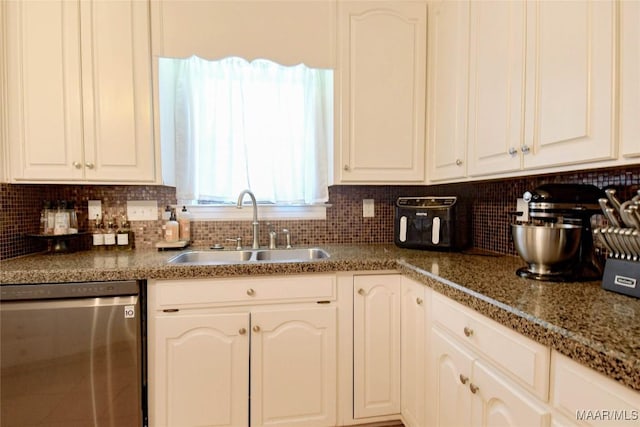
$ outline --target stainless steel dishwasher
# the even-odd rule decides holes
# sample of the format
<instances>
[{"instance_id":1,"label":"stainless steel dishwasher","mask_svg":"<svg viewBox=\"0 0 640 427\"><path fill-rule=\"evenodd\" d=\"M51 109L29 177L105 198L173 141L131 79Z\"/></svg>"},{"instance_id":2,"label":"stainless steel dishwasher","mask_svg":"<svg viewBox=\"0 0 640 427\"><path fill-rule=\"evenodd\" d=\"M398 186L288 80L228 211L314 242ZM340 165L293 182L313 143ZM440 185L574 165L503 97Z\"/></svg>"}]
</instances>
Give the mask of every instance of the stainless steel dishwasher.
<instances>
[{"instance_id":1,"label":"stainless steel dishwasher","mask_svg":"<svg viewBox=\"0 0 640 427\"><path fill-rule=\"evenodd\" d=\"M146 422L146 397L145 360L142 335L143 331L144 311L141 305L141 285L135 281L23 285L1 285L0 304L0 423L3 427L20 426L143 426Z\"/></svg>"}]
</instances>

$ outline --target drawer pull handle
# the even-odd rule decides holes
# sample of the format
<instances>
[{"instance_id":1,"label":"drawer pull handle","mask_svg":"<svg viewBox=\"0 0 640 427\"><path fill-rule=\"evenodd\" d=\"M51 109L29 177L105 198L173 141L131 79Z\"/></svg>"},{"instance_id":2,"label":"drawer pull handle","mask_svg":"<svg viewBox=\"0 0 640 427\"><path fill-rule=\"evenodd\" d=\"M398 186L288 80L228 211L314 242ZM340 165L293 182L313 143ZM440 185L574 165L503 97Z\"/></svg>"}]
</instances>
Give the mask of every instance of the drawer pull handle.
<instances>
[{"instance_id":1,"label":"drawer pull handle","mask_svg":"<svg viewBox=\"0 0 640 427\"><path fill-rule=\"evenodd\" d=\"M473 335L473 331L472 329L468 327L464 327L463 331L465 336L467 337L471 337Z\"/></svg>"},{"instance_id":2,"label":"drawer pull handle","mask_svg":"<svg viewBox=\"0 0 640 427\"><path fill-rule=\"evenodd\" d=\"M255 290L251 288L249 288L246 292L248 296L254 296L255 294Z\"/></svg>"},{"instance_id":3,"label":"drawer pull handle","mask_svg":"<svg viewBox=\"0 0 640 427\"><path fill-rule=\"evenodd\" d=\"M479 391L479 387L475 385L472 383L470 383L470 386L469 386L472 393L475 394Z\"/></svg>"},{"instance_id":4,"label":"drawer pull handle","mask_svg":"<svg viewBox=\"0 0 640 427\"><path fill-rule=\"evenodd\" d=\"M245 335L247 331L245 328L240 328L238 332L239 332L240 335Z\"/></svg>"},{"instance_id":5,"label":"drawer pull handle","mask_svg":"<svg viewBox=\"0 0 640 427\"><path fill-rule=\"evenodd\" d=\"M171 309L163 309L163 312L168 313L174 313L179 311L179 309L175 308Z\"/></svg>"},{"instance_id":6,"label":"drawer pull handle","mask_svg":"<svg viewBox=\"0 0 640 427\"><path fill-rule=\"evenodd\" d=\"M361 295L365 295L365 292L363 288L359 288L361 289L358 289L358 294Z\"/></svg>"},{"instance_id":7,"label":"drawer pull handle","mask_svg":"<svg viewBox=\"0 0 640 427\"><path fill-rule=\"evenodd\" d=\"M255 333L260 332L260 327L258 325L254 325L256 326L252 326L254 327L252 328Z\"/></svg>"},{"instance_id":8,"label":"drawer pull handle","mask_svg":"<svg viewBox=\"0 0 640 427\"><path fill-rule=\"evenodd\" d=\"M416 301L417 305L422 305L423 303L423 299L418 297L417 299L416 297Z\"/></svg>"},{"instance_id":9,"label":"drawer pull handle","mask_svg":"<svg viewBox=\"0 0 640 427\"><path fill-rule=\"evenodd\" d=\"M463 385L467 383L469 381L469 377L466 376L462 374L460 374L459 377L460 381Z\"/></svg>"}]
</instances>

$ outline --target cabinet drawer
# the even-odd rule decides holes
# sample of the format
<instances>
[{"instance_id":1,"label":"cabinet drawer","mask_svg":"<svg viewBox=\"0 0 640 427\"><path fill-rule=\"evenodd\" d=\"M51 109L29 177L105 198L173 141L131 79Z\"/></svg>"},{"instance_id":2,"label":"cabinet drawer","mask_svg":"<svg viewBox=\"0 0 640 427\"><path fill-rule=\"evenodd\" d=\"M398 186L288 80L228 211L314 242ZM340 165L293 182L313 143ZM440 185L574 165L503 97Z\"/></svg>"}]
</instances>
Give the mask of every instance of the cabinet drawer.
<instances>
[{"instance_id":1,"label":"cabinet drawer","mask_svg":"<svg viewBox=\"0 0 640 427\"><path fill-rule=\"evenodd\" d=\"M156 296L152 309L162 309L170 307L191 307L195 308L217 306L244 305L293 301L298 302L323 300L330 301L335 300L336 288L336 279L334 275L298 275L296 276L277 276L254 278L197 279L183 280L160 280L155 282Z\"/></svg>"},{"instance_id":2,"label":"cabinet drawer","mask_svg":"<svg viewBox=\"0 0 640 427\"><path fill-rule=\"evenodd\" d=\"M479 352L503 370L524 387L545 401L548 399L549 377L550 349L523 336L490 319L439 294L434 294L432 300L433 319L475 350Z\"/></svg>"},{"instance_id":3,"label":"cabinet drawer","mask_svg":"<svg viewBox=\"0 0 640 427\"><path fill-rule=\"evenodd\" d=\"M624 424L637 425L640 415L640 392L636 392L593 370L577 363L569 358L553 351L552 358L552 370L551 399L554 407L558 408L567 417L584 421L584 425L603 426L611 426Z\"/></svg>"}]
</instances>

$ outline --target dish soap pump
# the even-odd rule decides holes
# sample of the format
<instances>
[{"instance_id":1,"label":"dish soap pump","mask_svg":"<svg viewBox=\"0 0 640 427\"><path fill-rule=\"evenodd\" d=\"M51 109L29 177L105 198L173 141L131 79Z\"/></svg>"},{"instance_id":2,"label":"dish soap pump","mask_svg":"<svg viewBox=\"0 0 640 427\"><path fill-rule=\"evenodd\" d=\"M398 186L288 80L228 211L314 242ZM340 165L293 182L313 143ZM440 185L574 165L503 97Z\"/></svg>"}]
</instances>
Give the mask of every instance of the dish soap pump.
<instances>
[{"instance_id":1,"label":"dish soap pump","mask_svg":"<svg viewBox=\"0 0 640 427\"><path fill-rule=\"evenodd\" d=\"M179 238L180 240L189 242L191 240L190 233L190 229L191 215L187 210L186 206L183 206L178 218L179 228Z\"/></svg>"},{"instance_id":2,"label":"dish soap pump","mask_svg":"<svg viewBox=\"0 0 640 427\"><path fill-rule=\"evenodd\" d=\"M172 209L171 212L170 217L165 226L165 242L177 242L179 239L179 224L176 219L175 209Z\"/></svg>"}]
</instances>

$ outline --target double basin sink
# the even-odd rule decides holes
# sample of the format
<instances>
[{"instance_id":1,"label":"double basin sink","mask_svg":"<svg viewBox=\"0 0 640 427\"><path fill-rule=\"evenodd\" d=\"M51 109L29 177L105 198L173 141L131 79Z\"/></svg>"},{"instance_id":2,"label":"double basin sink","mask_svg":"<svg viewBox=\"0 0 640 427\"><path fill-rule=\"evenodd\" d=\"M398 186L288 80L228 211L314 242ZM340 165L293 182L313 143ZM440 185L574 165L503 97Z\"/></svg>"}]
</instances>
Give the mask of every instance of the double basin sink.
<instances>
[{"instance_id":1,"label":"double basin sink","mask_svg":"<svg viewBox=\"0 0 640 427\"><path fill-rule=\"evenodd\" d=\"M172 258L168 262L169 264L192 265L203 265L254 262L260 261L273 262L307 262L316 260L329 258L329 254L324 250L319 248L301 248L299 249L265 249L243 250L195 250L182 253Z\"/></svg>"}]
</instances>

